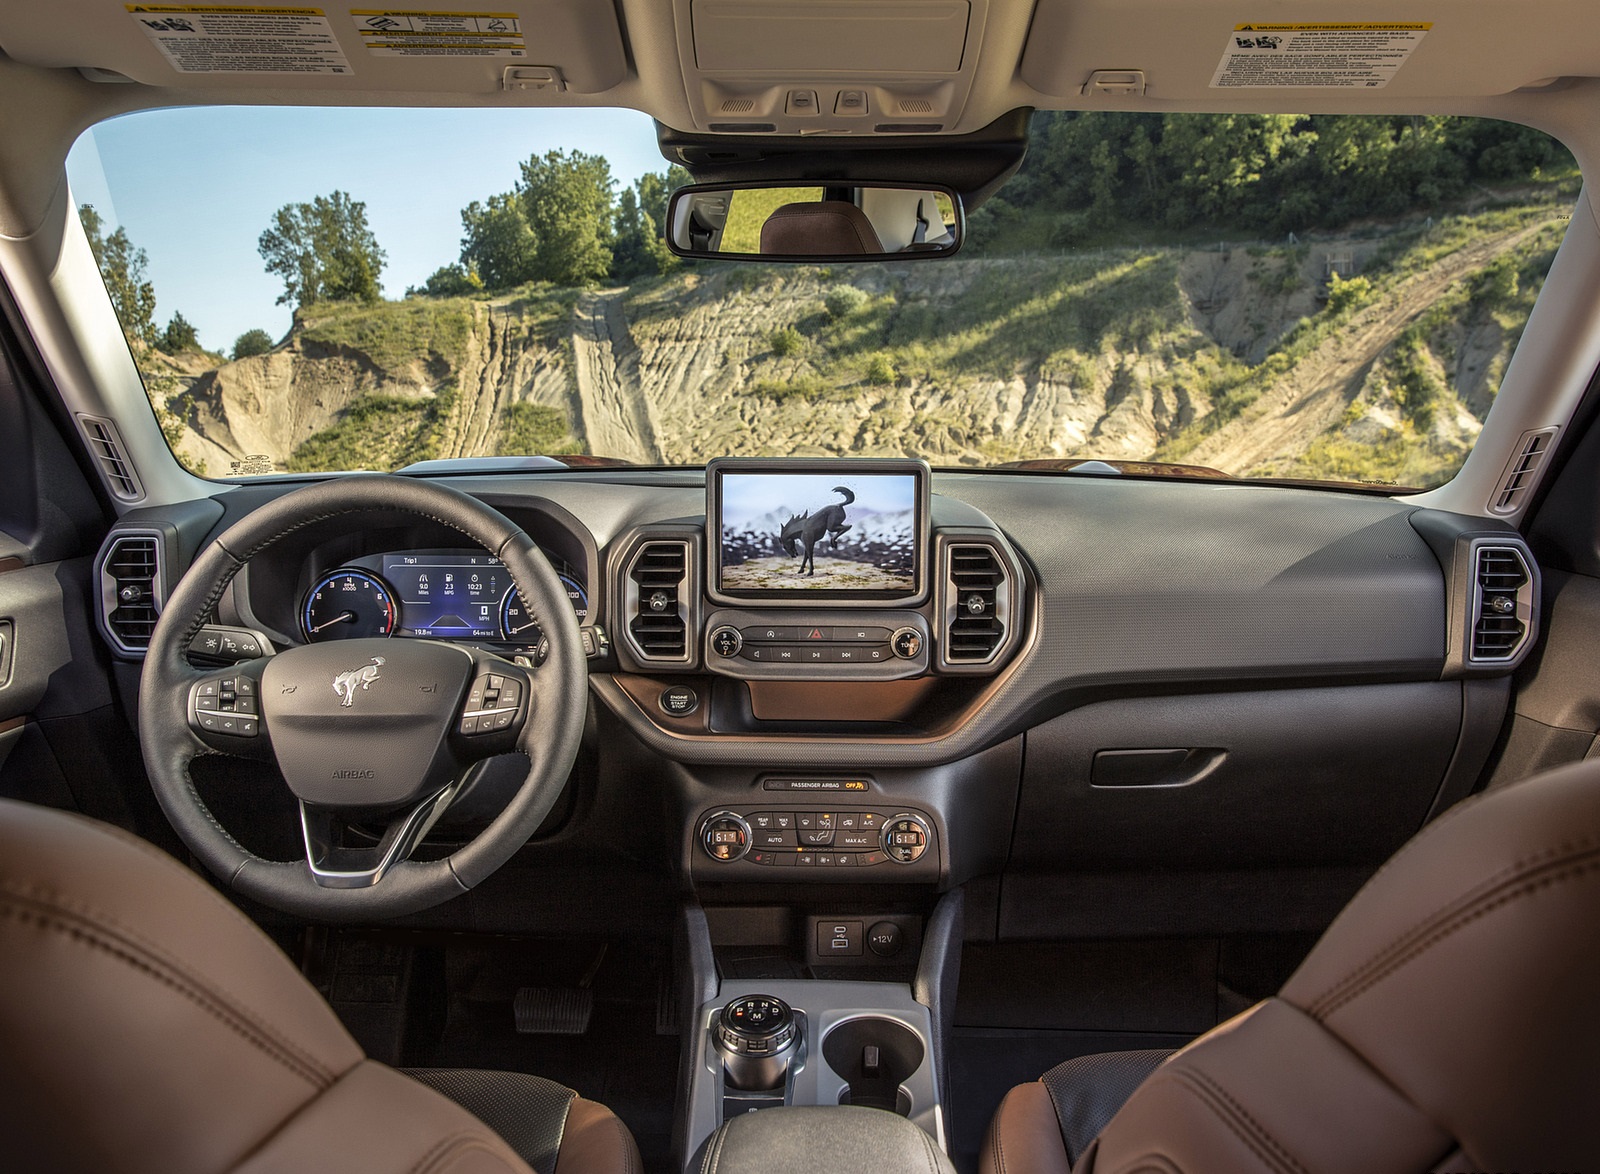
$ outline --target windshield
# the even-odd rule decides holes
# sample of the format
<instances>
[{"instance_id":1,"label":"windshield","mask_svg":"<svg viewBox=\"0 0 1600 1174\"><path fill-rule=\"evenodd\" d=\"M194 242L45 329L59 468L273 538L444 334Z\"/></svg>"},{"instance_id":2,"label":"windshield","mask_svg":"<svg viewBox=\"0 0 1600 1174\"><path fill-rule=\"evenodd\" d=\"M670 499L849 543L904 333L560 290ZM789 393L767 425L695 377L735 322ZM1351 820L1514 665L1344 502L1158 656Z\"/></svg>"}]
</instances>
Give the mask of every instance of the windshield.
<instances>
[{"instance_id":1,"label":"windshield","mask_svg":"<svg viewBox=\"0 0 1600 1174\"><path fill-rule=\"evenodd\" d=\"M1025 166L995 197L969 211L966 244L954 260L791 266L679 261L660 239L668 194L690 176L660 160L648 118L625 111L228 109L148 111L88 131L68 160L74 196L157 417L179 460L202 476L397 468L428 459L530 454L677 466L729 455L917 456L937 466L1067 467L1092 459L1134 472L1435 486L1451 478L1473 446L1568 221L1580 178L1567 150L1542 133L1506 123L1445 117L1036 113Z\"/></svg>"}]
</instances>

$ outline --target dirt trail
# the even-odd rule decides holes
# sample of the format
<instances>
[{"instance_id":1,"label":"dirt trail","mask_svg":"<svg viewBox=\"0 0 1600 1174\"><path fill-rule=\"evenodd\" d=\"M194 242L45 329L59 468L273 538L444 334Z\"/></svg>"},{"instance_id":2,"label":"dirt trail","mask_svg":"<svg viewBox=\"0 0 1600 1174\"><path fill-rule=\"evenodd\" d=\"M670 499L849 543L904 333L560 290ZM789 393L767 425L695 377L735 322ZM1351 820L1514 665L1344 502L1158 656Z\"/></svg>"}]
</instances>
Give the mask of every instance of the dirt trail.
<instances>
[{"instance_id":1,"label":"dirt trail","mask_svg":"<svg viewBox=\"0 0 1600 1174\"><path fill-rule=\"evenodd\" d=\"M578 419L574 422L591 453L625 459L640 464L661 464L655 425L639 379L639 350L630 333L622 304L624 289L584 292L574 313L573 347L579 403Z\"/></svg>"},{"instance_id":2,"label":"dirt trail","mask_svg":"<svg viewBox=\"0 0 1600 1174\"><path fill-rule=\"evenodd\" d=\"M1357 314L1346 330L1321 344L1292 368L1279 384L1238 417L1201 443L1184 460L1197 464L1244 473L1270 462L1280 462L1304 452L1316 438L1336 426L1346 407L1360 391L1373 365L1410 325L1423 315L1448 287L1538 234L1546 225L1540 223L1481 239L1442 259L1384 294L1371 306Z\"/></svg>"},{"instance_id":3,"label":"dirt trail","mask_svg":"<svg viewBox=\"0 0 1600 1174\"><path fill-rule=\"evenodd\" d=\"M493 452L500 413L509 405L513 382L506 376L510 321L507 314L495 307L479 304L474 307L476 321L458 371L457 384L459 397L454 416L454 427L448 430L441 457L454 458Z\"/></svg>"}]
</instances>

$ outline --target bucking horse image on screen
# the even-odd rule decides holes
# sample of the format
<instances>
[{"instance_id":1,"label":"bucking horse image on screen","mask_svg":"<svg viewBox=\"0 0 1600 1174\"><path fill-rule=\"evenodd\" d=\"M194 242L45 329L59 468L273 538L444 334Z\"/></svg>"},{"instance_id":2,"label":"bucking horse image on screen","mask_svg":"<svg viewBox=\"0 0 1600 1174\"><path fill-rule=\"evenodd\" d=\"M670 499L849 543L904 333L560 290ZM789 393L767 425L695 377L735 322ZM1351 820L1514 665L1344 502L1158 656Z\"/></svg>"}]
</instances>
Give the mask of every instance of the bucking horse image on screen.
<instances>
[{"instance_id":1,"label":"bucking horse image on screen","mask_svg":"<svg viewBox=\"0 0 1600 1174\"><path fill-rule=\"evenodd\" d=\"M830 552L836 548L838 537L853 527L846 520L846 507L855 502L855 494L846 487L836 486L831 491L843 496L843 502L828 505L814 513L810 511L792 516L782 527L777 539L785 553L791 557L803 554L797 574L815 576L815 547L824 536L828 536Z\"/></svg>"}]
</instances>

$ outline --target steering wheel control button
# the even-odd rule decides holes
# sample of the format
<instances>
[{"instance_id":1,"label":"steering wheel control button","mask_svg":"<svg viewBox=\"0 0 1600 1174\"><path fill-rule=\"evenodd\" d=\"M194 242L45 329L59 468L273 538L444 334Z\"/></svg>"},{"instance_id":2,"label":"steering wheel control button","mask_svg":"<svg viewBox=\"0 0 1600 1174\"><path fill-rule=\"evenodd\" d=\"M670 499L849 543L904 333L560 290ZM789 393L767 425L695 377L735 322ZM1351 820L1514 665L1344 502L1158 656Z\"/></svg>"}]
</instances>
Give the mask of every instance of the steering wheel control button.
<instances>
[{"instance_id":1,"label":"steering wheel control button","mask_svg":"<svg viewBox=\"0 0 1600 1174\"><path fill-rule=\"evenodd\" d=\"M517 676L510 673L485 673L477 676L471 683L465 705L457 729L462 736L474 736L502 732L512 729L520 713L524 689L523 683Z\"/></svg>"},{"instance_id":2,"label":"steering wheel control button","mask_svg":"<svg viewBox=\"0 0 1600 1174\"><path fill-rule=\"evenodd\" d=\"M898 924L888 921L881 921L872 925L867 932L866 943L871 952L880 957L892 957L898 954L904 945L904 932Z\"/></svg>"},{"instance_id":3,"label":"steering wheel control button","mask_svg":"<svg viewBox=\"0 0 1600 1174\"><path fill-rule=\"evenodd\" d=\"M751 845L751 830L743 818L731 812L722 812L708 818L702 828L701 843L703 850L714 860L721 862L731 862L743 858Z\"/></svg>"},{"instance_id":4,"label":"steering wheel control button","mask_svg":"<svg viewBox=\"0 0 1600 1174\"><path fill-rule=\"evenodd\" d=\"M716 629L711 636L711 647L718 656L725 658L731 658L737 656L743 646L743 638L738 629L728 626L723 626Z\"/></svg>"},{"instance_id":5,"label":"steering wheel control button","mask_svg":"<svg viewBox=\"0 0 1600 1174\"><path fill-rule=\"evenodd\" d=\"M700 701L697 693L690 687L683 685L675 685L664 690L658 697L658 704L662 711L671 717L683 717L693 714L699 707Z\"/></svg>"},{"instance_id":6,"label":"steering wheel control button","mask_svg":"<svg viewBox=\"0 0 1600 1174\"><path fill-rule=\"evenodd\" d=\"M905 659L914 659L921 653L923 645L923 638L920 632L910 627L904 627L895 631L890 641L891 648L896 656Z\"/></svg>"},{"instance_id":7,"label":"steering wheel control button","mask_svg":"<svg viewBox=\"0 0 1600 1174\"><path fill-rule=\"evenodd\" d=\"M901 864L911 864L920 859L926 850L931 839L931 832L920 817L901 813L889 821L881 833L881 847L890 858Z\"/></svg>"},{"instance_id":8,"label":"steering wheel control button","mask_svg":"<svg viewBox=\"0 0 1600 1174\"><path fill-rule=\"evenodd\" d=\"M241 676L200 681L191 688L192 723L196 728L205 732L255 738L259 733L259 713L256 683L252 678Z\"/></svg>"}]
</instances>

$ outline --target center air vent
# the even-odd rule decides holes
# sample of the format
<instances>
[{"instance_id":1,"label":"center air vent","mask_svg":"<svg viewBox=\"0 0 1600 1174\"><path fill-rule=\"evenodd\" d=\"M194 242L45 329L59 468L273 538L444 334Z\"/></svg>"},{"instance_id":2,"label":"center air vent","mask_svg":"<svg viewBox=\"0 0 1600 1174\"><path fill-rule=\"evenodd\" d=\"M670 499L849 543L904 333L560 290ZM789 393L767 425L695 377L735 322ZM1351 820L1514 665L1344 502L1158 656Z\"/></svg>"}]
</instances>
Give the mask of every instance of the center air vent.
<instances>
[{"instance_id":1,"label":"center air vent","mask_svg":"<svg viewBox=\"0 0 1600 1174\"><path fill-rule=\"evenodd\" d=\"M1483 545L1474 552L1473 620L1469 659L1474 662L1489 663L1509 661L1519 653L1528 639L1532 603L1532 574L1523 553L1516 547Z\"/></svg>"},{"instance_id":2,"label":"center air vent","mask_svg":"<svg viewBox=\"0 0 1600 1174\"><path fill-rule=\"evenodd\" d=\"M943 653L945 661L952 664L981 664L993 659L1006 636L1010 598L1006 572L995 550L986 544L951 544L946 551L946 628Z\"/></svg>"},{"instance_id":3,"label":"center air vent","mask_svg":"<svg viewBox=\"0 0 1600 1174\"><path fill-rule=\"evenodd\" d=\"M161 537L150 532L114 536L102 555L100 576L101 612L107 635L120 652L137 655L147 649L164 600L161 561Z\"/></svg>"},{"instance_id":4,"label":"center air vent","mask_svg":"<svg viewBox=\"0 0 1600 1174\"><path fill-rule=\"evenodd\" d=\"M647 542L640 547L629 567L625 589L629 633L633 650L641 659L654 662L687 662L689 658L688 629L688 570L690 563L690 550L688 542L663 540Z\"/></svg>"}]
</instances>

